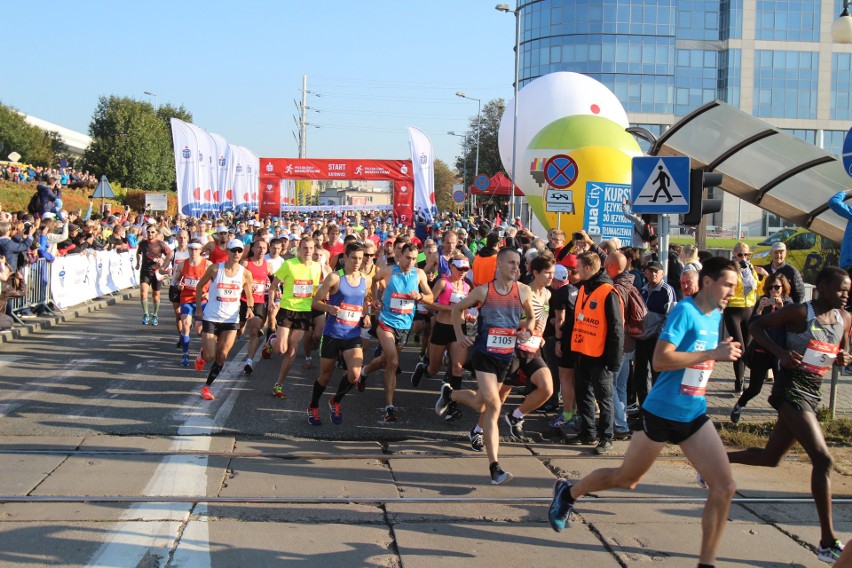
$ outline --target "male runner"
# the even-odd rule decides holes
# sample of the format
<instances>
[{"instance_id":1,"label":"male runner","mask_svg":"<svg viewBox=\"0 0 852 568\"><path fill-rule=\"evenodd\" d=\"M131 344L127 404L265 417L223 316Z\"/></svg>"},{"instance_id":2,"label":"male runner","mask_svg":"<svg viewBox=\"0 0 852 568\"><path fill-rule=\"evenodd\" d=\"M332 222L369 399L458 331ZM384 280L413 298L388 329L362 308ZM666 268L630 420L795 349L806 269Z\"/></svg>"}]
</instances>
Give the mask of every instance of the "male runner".
<instances>
[{"instance_id":1,"label":"male runner","mask_svg":"<svg viewBox=\"0 0 852 568\"><path fill-rule=\"evenodd\" d=\"M190 252L188 248L189 238L189 233L184 228L177 231L175 238L177 246L173 252L171 269L172 271L172 277L168 292L169 299L173 305L177 330L179 335L181 334L181 319L180 308L181 304L180 295L180 291L175 284L174 274L177 269L177 264L184 261L190 256ZM178 348L181 344L179 339Z\"/></svg>"},{"instance_id":2,"label":"male runner","mask_svg":"<svg viewBox=\"0 0 852 568\"><path fill-rule=\"evenodd\" d=\"M313 387L312 399L307 411L309 423L316 426L321 425L318 406L319 400L331 377L336 360L342 356L346 364L347 371L341 378L337 392L329 402L332 423L342 424L341 402L346 393L357 383L363 363L363 353L361 345L361 327L370 327L369 305L366 295L372 284L371 279L359 270L364 258L363 246L357 243L348 243L344 255L344 266L342 270L330 273L324 280L312 302L312 309L323 311L327 316L320 345L320 373Z\"/></svg>"},{"instance_id":3,"label":"male runner","mask_svg":"<svg viewBox=\"0 0 852 568\"><path fill-rule=\"evenodd\" d=\"M501 407L500 387L509 374L514 363L516 341L529 341L536 322L529 287L514 280L520 275L520 255L517 251L504 247L497 254L497 272L495 280L476 288L464 299L452 306L451 316L457 343L465 347L473 346L472 362L478 386L478 391L455 389L445 382L435 408L439 416L445 415L453 402L459 402L482 414L483 439L488 457L492 484L499 485L512 479L512 474L501 469L498 461L499 443L498 419ZM479 305L478 330L475 341L465 334L461 324L463 311ZM519 331L522 313L526 315L527 326Z\"/></svg>"},{"instance_id":4,"label":"male runner","mask_svg":"<svg viewBox=\"0 0 852 568\"><path fill-rule=\"evenodd\" d=\"M159 239L159 231L154 225L148 225L146 234L148 239L140 241L136 256L136 269L140 271L140 299L143 310L142 324L157 326L161 284L165 276L161 271L163 267L167 265L172 252L166 243ZM148 290L151 290L153 305L153 309L149 314L148 299Z\"/></svg>"},{"instance_id":5,"label":"male runner","mask_svg":"<svg viewBox=\"0 0 852 568\"><path fill-rule=\"evenodd\" d=\"M257 239L252 243L251 256L240 263L252 274L253 309L255 317L249 320L247 316L248 308L248 300L245 294L241 297L240 312L240 326L239 335L245 333L248 339L247 352L244 361L244 372L249 375L253 372L253 360L259 346L259 333L265 323L268 311L266 303L270 280L273 273L271 265L265 258L269 243L262 239Z\"/></svg>"},{"instance_id":6,"label":"male runner","mask_svg":"<svg viewBox=\"0 0 852 568\"><path fill-rule=\"evenodd\" d=\"M216 264L227 261L228 257L226 248L231 238L228 227L224 225L219 225L216 229L213 239L207 242L202 250L202 256L206 256L212 263Z\"/></svg>"},{"instance_id":7,"label":"male runner","mask_svg":"<svg viewBox=\"0 0 852 568\"><path fill-rule=\"evenodd\" d=\"M718 434L706 412L705 388L716 360L734 361L742 355L741 345L728 339L719 344L718 335L723 310L736 287L738 270L732 261L714 256L706 261L700 273L701 289L696 295L679 303L669 315L660 335L653 357L653 367L662 371L641 407L641 429L634 432L624 459L619 467L599 469L573 484L564 479L557 479L548 516L551 527L558 532L562 532L577 499L584 494L595 493L611 488L634 489L667 443L677 444L710 487L702 519L702 541L698 567L704 568L713 566L733 495L736 489L729 462Z\"/></svg>"},{"instance_id":8,"label":"male runner","mask_svg":"<svg viewBox=\"0 0 852 568\"><path fill-rule=\"evenodd\" d=\"M201 396L206 400L214 400L214 396L210 391L210 386L218 376L224 364L236 338L239 325L240 290L250 298L252 291L252 274L238 263L245 247L241 241L234 239L227 244L228 258L226 262L210 265L196 286L196 318L202 319L202 348L195 364L196 371L202 371L208 359L215 359L204 387L202 387ZM210 283L209 298L207 304L203 305L204 289ZM248 319L253 317L253 301L248 307Z\"/></svg>"},{"instance_id":9,"label":"male runner","mask_svg":"<svg viewBox=\"0 0 852 568\"><path fill-rule=\"evenodd\" d=\"M848 302L851 282L847 272L837 267L826 267L819 272L816 279L817 299L803 304L792 304L754 320L749 329L753 339L780 360L781 368L774 383L769 402L778 413L778 419L764 449L752 448L727 454L731 462L755 466L776 467L795 442L799 442L808 455L812 465L811 488L820 522L821 538L817 551L819 560L830 563L836 562L844 548L833 530L830 474L833 468L833 461L823 435L817 414L821 399L822 378L832 365L847 366L852 359L848 352L848 339L850 332L850 316L844 309ZM766 334L766 329L783 326L786 330L786 347L778 345Z\"/></svg>"},{"instance_id":10,"label":"male runner","mask_svg":"<svg viewBox=\"0 0 852 568\"><path fill-rule=\"evenodd\" d=\"M384 420L389 423L399 420L393 402L396 384L396 372L399 362L399 353L407 342L414 318L415 305L418 300L429 304L434 300L424 271L416 267L417 249L413 244L406 243L401 246L397 264L381 270L371 284L374 298L381 298L376 334L385 357L384 371L384 386L386 409Z\"/></svg>"},{"instance_id":11,"label":"male runner","mask_svg":"<svg viewBox=\"0 0 852 568\"><path fill-rule=\"evenodd\" d=\"M436 270L439 276L450 275L450 262L452 259L458 243L458 235L453 231L448 231L444 234L444 238L440 250L437 250L430 254L423 269L428 274Z\"/></svg>"},{"instance_id":12,"label":"male runner","mask_svg":"<svg viewBox=\"0 0 852 568\"><path fill-rule=\"evenodd\" d=\"M190 335L192 329L193 315L196 311L196 286L207 270L210 264L208 260L203 258L200 253L203 246L198 240L194 239L187 246L190 256L182 262L178 263L174 269L172 283L178 289L180 306L180 336L179 341L183 353L180 364L186 368L189 364L189 357ZM201 320L197 320L197 324L200 332ZM203 299L208 291L204 290Z\"/></svg>"},{"instance_id":13,"label":"male runner","mask_svg":"<svg viewBox=\"0 0 852 568\"><path fill-rule=\"evenodd\" d=\"M273 395L279 398L287 398L283 388L283 383L295 359L299 344L305 332L310 329L312 322L311 302L315 292L321 281L321 266L312 260L315 244L314 238L306 237L300 241L297 256L284 262L274 276L269 302L270 309L280 297L280 308L277 315L276 339L273 343L274 352L284 355L277 380L273 388Z\"/></svg>"}]
</instances>

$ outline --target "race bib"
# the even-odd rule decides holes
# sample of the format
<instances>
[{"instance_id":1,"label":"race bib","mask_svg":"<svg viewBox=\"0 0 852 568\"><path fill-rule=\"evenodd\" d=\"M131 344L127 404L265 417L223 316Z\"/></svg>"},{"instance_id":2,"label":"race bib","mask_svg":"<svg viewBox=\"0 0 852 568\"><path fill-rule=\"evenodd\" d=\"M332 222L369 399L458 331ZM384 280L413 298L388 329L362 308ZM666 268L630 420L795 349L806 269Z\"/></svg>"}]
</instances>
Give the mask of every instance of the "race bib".
<instances>
[{"instance_id":1,"label":"race bib","mask_svg":"<svg viewBox=\"0 0 852 568\"><path fill-rule=\"evenodd\" d=\"M312 281L308 280L295 280L293 287L293 298L308 298L312 296L313 289L313 285Z\"/></svg>"},{"instance_id":2,"label":"race bib","mask_svg":"<svg viewBox=\"0 0 852 568\"><path fill-rule=\"evenodd\" d=\"M685 368L684 371L680 389L680 393L695 396L703 396L706 391L706 386L713 370L715 362L711 360Z\"/></svg>"},{"instance_id":3,"label":"race bib","mask_svg":"<svg viewBox=\"0 0 852 568\"><path fill-rule=\"evenodd\" d=\"M543 341L543 332L537 329L531 333L530 338L526 341L518 341L517 345L519 350L533 354L537 353L541 348Z\"/></svg>"},{"instance_id":4,"label":"race bib","mask_svg":"<svg viewBox=\"0 0 852 568\"><path fill-rule=\"evenodd\" d=\"M363 306L359 305L354 305L342 302L339 307L339 310L336 316L338 322L342 325L352 327L357 326L360 320L363 309Z\"/></svg>"},{"instance_id":5,"label":"race bib","mask_svg":"<svg viewBox=\"0 0 852 568\"><path fill-rule=\"evenodd\" d=\"M261 282L253 281L252 286L253 294L260 295L265 293L267 289L269 282L265 281Z\"/></svg>"},{"instance_id":6,"label":"race bib","mask_svg":"<svg viewBox=\"0 0 852 568\"><path fill-rule=\"evenodd\" d=\"M220 282L217 286L217 300L224 303L235 302L239 301L240 296L241 286L237 284L225 283Z\"/></svg>"},{"instance_id":7,"label":"race bib","mask_svg":"<svg viewBox=\"0 0 852 568\"><path fill-rule=\"evenodd\" d=\"M191 278L185 278L184 281L184 286L186 287L193 288L197 287L197 285L199 281L199 279Z\"/></svg>"},{"instance_id":8,"label":"race bib","mask_svg":"<svg viewBox=\"0 0 852 568\"><path fill-rule=\"evenodd\" d=\"M488 353L500 355L508 355L513 353L517 338L517 330L506 328L490 328L488 332L486 347Z\"/></svg>"},{"instance_id":9,"label":"race bib","mask_svg":"<svg viewBox=\"0 0 852 568\"><path fill-rule=\"evenodd\" d=\"M803 355L800 367L804 371L816 374L821 375L828 371L833 364L839 351L839 346L818 341L812 339L809 343Z\"/></svg>"},{"instance_id":10,"label":"race bib","mask_svg":"<svg viewBox=\"0 0 852 568\"><path fill-rule=\"evenodd\" d=\"M460 293L454 292L450 295L449 301L449 305L451 306L456 304L460 302L467 296L465 295Z\"/></svg>"},{"instance_id":11,"label":"race bib","mask_svg":"<svg viewBox=\"0 0 852 568\"><path fill-rule=\"evenodd\" d=\"M415 300L411 298L411 294L405 294L393 292L391 295L390 310L392 313L405 315L412 314L415 306Z\"/></svg>"},{"instance_id":12,"label":"race bib","mask_svg":"<svg viewBox=\"0 0 852 568\"><path fill-rule=\"evenodd\" d=\"M421 302L417 302L416 307L417 305L417 310L419 314L427 315L429 312L428 308Z\"/></svg>"}]
</instances>

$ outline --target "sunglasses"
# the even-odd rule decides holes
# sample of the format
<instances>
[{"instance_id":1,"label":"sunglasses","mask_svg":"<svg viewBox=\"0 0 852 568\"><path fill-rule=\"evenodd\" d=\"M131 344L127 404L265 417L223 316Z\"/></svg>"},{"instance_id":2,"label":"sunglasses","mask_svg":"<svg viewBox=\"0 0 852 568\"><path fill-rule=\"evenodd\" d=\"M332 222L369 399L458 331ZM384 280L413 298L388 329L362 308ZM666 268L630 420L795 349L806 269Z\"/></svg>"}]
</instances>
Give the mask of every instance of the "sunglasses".
<instances>
[{"instance_id":1,"label":"sunglasses","mask_svg":"<svg viewBox=\"0 0 852 568\"><path fill-rule=\"evenodd\" d=\"M460 267L453 265L453 267L461 272L467 272L469 269L469 267Z\"/></svg>"},{"instance_id":2,"label":"sunglasses","mask_svg":"<svg viewBox=\"0 0 852 568\"><path fill-rule=\"evenodd\" d=\"M782 286L780 285L773 285L769 287L772 290L782 290Z\"/></svg>"},{"instance_id":3,"label":"sunglasses","mask_svg":"<svg viewBox=\"0 0 852 568\"><path fill-rule=\"evenodd\" d=\"M375 253L369 253L371 254L365 253L364 256L366 258L371 258L376 256Z\"/></svg>"},{"instance_id":4,"label":"sunglasses","mask_svg":"<svg viewBox=\"0 0 852 568\"><path fill-rule=\"evenodd\" d=\"M240 248L236 248L234 249L229 249L229 253L230 252L237 254L241 254L242 253L244 249Z\"/></svg>"},{"instance_id":5,"label":"sunglasses","mask_svg":"<svg viewBox=\"0 0 852 568\"><path fill-rule=\"evenodd\" d=\"M750 253L737 253L737 257L749 257L750 255Z\"/></svg>"}]
</instances>

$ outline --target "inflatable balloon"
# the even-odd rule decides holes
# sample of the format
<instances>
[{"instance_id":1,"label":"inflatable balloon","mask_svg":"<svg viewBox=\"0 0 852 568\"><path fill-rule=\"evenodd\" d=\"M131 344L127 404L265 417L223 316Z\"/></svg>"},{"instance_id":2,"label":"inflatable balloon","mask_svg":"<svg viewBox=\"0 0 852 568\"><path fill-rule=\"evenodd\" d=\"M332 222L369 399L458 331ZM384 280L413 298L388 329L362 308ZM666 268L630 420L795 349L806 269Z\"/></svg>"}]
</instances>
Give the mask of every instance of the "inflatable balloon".
<instances>
[{"instance_id":1,"label":"inflatable balloon","mask_svg":"<svg viewBox=\"0 0 852 568\"><path fill-rule=\"evenodd\" d=\"M624 130L629 125L626 113L615 95L602 84L588 76L569 72L559 72L543 76L526 85L518 94L518 123L517 156L519 164L515 182L521 188L538 220L547 228L559 227L567 232L583 229L606 238L617 236L627 243L632 235L630 222L621 215L621 200L630 198L631 159L642 153L637 141ZM510 101L502 117L498 137L500 156L506 170L512 175L513 101Z\"/></svg>"}]
</instances>

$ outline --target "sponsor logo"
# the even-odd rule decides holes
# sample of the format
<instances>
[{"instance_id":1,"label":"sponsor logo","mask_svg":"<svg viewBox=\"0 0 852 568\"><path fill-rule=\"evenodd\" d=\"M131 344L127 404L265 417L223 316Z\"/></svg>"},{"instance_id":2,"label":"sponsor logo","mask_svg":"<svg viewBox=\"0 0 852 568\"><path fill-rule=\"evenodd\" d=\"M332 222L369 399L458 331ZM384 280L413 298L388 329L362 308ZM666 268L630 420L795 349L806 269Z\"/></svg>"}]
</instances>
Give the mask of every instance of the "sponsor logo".
<instances>
[{"instance_id":1,"label":"sponsor logo","mask_svg":"<svg viewBox=\"0 0 852 568\"><path fill-rule=\"evenodd\" d=\"M273 172L274 168L273 164L270 161L266 166L266 171L269 172ZM292 166L288 166L288 168L290 167Z\"/></svg>"},{"instance_id":2,"label":"sponsor logo","mask_svg":"<svg viewBox=\"0 0 852 568\"><path fill-rule=\"evenodd\" d=\"M182 156L185 160L191 158L192 153L188 146L186 146L182 151Z\"/></svg>"},{"instance_id":3,"label":"sponsor logo","mask_svg":"<svg viewBox=\"0 0 852 568\"><path fill-rule=\"evenodd\" d=\"M407 175L408 171L407 165L403 164L400 169L401 173L405 175Z\"/></svg>"},{"instance_id":4,"label":"sponsor logo","mask_svg":"<svg viewBox=\"0 0 852 568\"><path fill-rule=\"evenodd\" d=\"M220 156L218 160L218 164L220 167L224 167L226 165L226 161L224 157L222 156Z\"/></svg>"},{"instance_id":5,"label":"sponsor logo","mask_svg":"<svg viewBox=\"0 0 852 568\"><path fill-rule=\"evenodd\" d=\"M236 167L236 171L237 173L241 173L242 171L242 166L238 164Z\"/></svg>"}]
</instances>

